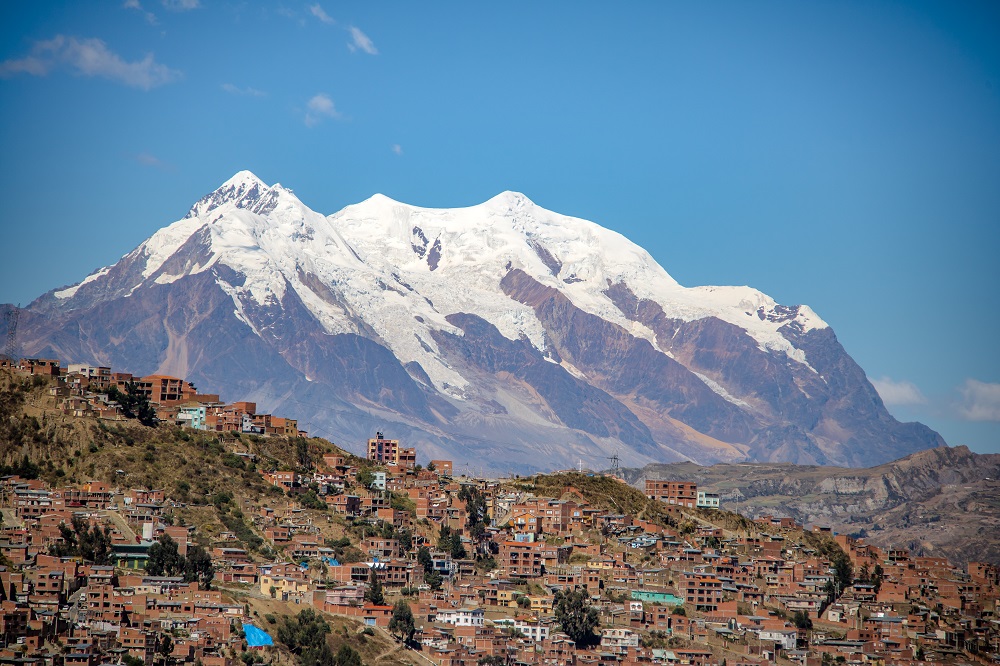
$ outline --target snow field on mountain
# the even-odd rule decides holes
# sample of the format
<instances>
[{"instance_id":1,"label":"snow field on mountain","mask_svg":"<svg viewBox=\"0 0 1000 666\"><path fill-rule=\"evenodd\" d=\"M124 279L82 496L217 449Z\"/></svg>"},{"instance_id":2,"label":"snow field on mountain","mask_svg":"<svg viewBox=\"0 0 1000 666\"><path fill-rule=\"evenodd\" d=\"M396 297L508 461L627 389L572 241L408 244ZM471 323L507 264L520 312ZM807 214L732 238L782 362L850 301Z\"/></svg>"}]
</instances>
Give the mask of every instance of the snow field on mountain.
<instances>
[{"instance_id":1,"label":"snow field on mountain","mask_svg":"<svg viewBox=\"0 0 1000 666\"><path fill-rule=\"evenodd\" d=\"M140 281L130 287L132 292L162 268L197 231L208 228L210 259L184 262L186 274L158 273L154 282L164 284L222 263L244 277L242 286L218 282L234 301L235 315L258 333L247 314L248 298L260 306L279 307L289 286L328 333L361 333L368 326L402 363L418 361L437 388L459 399L469 383L441 357L431 331L462 334L444 318L457 312L478 315L495 326L509 340L525 338L537 349L546 354L545 330L532 309L510 298L500 289L500 282L511 269L521 269L541 284L556 289L582 310L619 325L658 348L653 330L624 316L604 292L610 284L625 283L638 298L658 302L667 316L687 321L714 316L742 328L764 348L785 353L790 358L806 364L805 356L777 331L791 317L806 330L827 325L804 305L793 315L773 314L775 300L749 287L682 287L644 250L619 234L586 220L560 215L535 205L522 194L507 191L475 207L434 209L406 205L379 194L327 217L308 209L291 191L279 185L269 186L244 170L193 206L187 217L158 231L123 259L145 260ZM54 293L60 299L72 298L81 285L102 279L109 269L102 269L76 286ZM722 388L706 381L717 393Z\"/></svg>"}]
</instances>

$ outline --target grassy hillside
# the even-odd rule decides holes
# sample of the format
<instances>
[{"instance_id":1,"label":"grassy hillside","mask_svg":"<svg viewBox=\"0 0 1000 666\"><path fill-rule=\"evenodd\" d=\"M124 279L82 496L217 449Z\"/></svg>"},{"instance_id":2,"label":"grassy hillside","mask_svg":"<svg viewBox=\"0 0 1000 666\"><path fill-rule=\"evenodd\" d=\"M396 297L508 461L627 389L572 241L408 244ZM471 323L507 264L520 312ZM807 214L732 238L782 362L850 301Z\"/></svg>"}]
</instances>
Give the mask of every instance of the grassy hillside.
<instances>
[{"instance_id":1,"label":"grassy hillside","mask_svg":"<svg viewBox=\"0 0 1000 666\"><path fill-rule=\"evenodd\" d=\"M55 400L48 395L49 382L41 378L23 379L5 371L0 372L0 464L7 473L23 473L43 479L54 486L98 480L122 489L134 488L161 489L172 500L183 505L175 510L174 518L198 526L203 537L210 538L222 531L234 531L249 548L259 547L259 537L249 528L243 512L267 504L285 504L283 491L264 482L258 471L287 470L306 471L318 465L324 453L338 453L351 459L355 457L321 438L276 437L202 432L171 426L146 427L133 420L115 422L66 416L55 409ZM237 454L252 454L252 459Z\"/></svg>"}]
</instances>

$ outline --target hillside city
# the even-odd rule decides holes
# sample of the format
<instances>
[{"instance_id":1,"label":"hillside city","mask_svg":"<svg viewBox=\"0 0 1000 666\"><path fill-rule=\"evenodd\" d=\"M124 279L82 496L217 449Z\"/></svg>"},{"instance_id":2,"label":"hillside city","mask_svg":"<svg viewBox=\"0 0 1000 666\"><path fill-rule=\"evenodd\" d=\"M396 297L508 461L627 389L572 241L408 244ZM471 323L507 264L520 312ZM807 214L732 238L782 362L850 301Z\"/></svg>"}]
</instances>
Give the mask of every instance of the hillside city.
<instances>
[{"instance_id":1,"label":"hillside city","mask_svg":"<svg viewBox=\"0 0 1000 666\"><path fill-rule=\"evenodd\" d=\"M782 517L744 518L687 479L648 479L636 489L607 471L571 470L520 478L479 478L459 473L452 460L429 460L387 432L348 446L367 453L358 457L299 429L297 420L258 412L254 402L225 403L177 377L130 374L51 358L0 362L6 419L22 428L5 443L0 482L0 663L79 666L106 664L305 664L404 663L458 666L485 664L673 664L686 666L1000 664L1000 567L979 561L960 567L943 558L920 556ZM86 473L84 463L154 436L218 457L218 473L234 478L232 489L210 488L198 496L199 476L188 467L165 483L131 483L140 473L124 467ZM81 440L64 466L38 456L44 424L84 425L103 439ZM143 453L152 469L163 460L150 442ZM23 399L20 413L7 408Z\"/></svg>"}]
</instances>

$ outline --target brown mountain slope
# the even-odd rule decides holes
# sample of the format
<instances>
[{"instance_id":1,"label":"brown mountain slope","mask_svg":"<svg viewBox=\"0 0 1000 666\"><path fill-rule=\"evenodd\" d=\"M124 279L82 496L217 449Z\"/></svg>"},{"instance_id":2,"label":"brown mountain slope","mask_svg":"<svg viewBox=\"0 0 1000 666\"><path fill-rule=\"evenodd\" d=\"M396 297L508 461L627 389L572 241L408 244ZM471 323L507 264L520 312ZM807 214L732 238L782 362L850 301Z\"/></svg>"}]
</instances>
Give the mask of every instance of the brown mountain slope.
<instances>
[{"instance_id":1,"label":"brown mountain slope","mask_svg":"<svg viewBox=\"0 0 1000 666\"><path fill-rule=\"evenodd\" d=\"M1000 563L1000 454L975 454L964 446L926 450L880 466L863 469L764 463L752 464L720 464L704 468L687 462L624 470L627 481L641 487L647 477L696 481L700 489L720 493L724 507L755 518L763 515L790 516L802 524L828 525L840 533L860 534L876 545L908 547L918 554L947 557L956 562L978 560Z\"/></svg>"}]
</instances>

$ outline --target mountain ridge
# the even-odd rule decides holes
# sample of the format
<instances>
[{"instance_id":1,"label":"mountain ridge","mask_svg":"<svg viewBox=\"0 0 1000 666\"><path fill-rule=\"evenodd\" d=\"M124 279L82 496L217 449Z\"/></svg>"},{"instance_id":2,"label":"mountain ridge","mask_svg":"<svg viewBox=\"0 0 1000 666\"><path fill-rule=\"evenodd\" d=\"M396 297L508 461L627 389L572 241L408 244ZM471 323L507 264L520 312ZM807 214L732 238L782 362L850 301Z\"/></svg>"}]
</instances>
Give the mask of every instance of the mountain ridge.
<instances>
[{"instance_id":1,"label":"mountain ridge","mask_svg":"<svg viewBox=\"0 0 1000 666\"><path fill-rule=\"evenodd\" d=\"M203 386L232 386L240 395L289 412L341 439L360 437L374 425L411 431L423 446L459 460L481 461L470 442L481 441L487 450L536 451L540 440L555 438L564 445L542 445L548 464L571 466L580 458L592 464L617 452L631 464L685 458L705 462L748 459L865 465L945 442L926 426L898 424L825 322L806 305L784 306L750 287L682 287L645 250L598 224L545 210L520 193L506 191L476 206L453 209L419 208L377 195L327 216L312 211L288 189L242 170L192 206L184 218L164 227L119 260L71 286L50 291L26 307L22 335L29 353L190 376ZM342 418L323 413L324 400L344 407ZM530 457L515 461L523 472L540 469Z\"/></svg>"},{"instance_id":2,"label":"mountain ridge","mask_svg":"<svg viewBox=\"0 0 1000 666\"><path fill-rule=\"evenodd\" d=\"M943 556L960 563L977 560L1000 563L1000 545L994 537L1000 521L1000 454L977 454L962 446L928 449L869 468L799 466L789 463L746 463L699 466L689 463L653 464L637 469L622 469L620 473L629 484L642 488L646 479L675 479L698 483L698 489L719 494L724 507L754 518L769 515L792 518L802 525L823 525L841 533L864 535L873 544L885 547L903 546L920 555Z\"/></svg>"}]
</instances>

